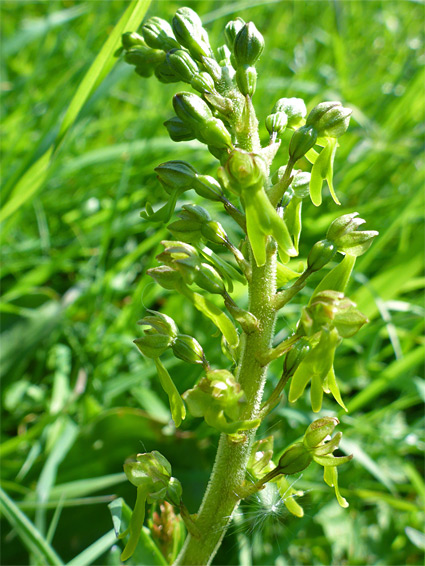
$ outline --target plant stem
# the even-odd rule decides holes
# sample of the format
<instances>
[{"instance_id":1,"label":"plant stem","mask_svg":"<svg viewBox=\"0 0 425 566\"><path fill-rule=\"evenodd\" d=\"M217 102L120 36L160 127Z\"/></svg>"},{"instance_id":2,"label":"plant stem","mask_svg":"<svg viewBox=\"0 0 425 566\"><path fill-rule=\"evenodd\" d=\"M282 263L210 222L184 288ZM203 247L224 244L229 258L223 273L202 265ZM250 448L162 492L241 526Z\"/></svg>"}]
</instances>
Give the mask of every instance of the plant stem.
<instances>
[{"instance_id":1,"label":"plant stem","mask_svg":"<svg viewBox=\"0 0 425 566\"><path fill-rule=\"evenodd\" d=\"M208 486L196 520L196 525L202 535L198 538L188 535L182 550L175 562L175 566L204 565L210 564L220 545L231 520L232 514L239 504L240 500L236 492L245 480L246 468L256 430L254 430L248 431L243 441L239 442L232 441L225 433L221 435L215 462ZM273 307L273 300L276 290L276 253L272 252L268 257L265 266L256 267L255 260L251 256L252 278L249 284L249 311L258 319L260 331L242 335L241 361L238 367L237 377L245 393L247 402L241 419L255 419L259 413L268 366L262 366L257 358L257 354L270 349L277 311Z\"/></svg>"}]
</instances>

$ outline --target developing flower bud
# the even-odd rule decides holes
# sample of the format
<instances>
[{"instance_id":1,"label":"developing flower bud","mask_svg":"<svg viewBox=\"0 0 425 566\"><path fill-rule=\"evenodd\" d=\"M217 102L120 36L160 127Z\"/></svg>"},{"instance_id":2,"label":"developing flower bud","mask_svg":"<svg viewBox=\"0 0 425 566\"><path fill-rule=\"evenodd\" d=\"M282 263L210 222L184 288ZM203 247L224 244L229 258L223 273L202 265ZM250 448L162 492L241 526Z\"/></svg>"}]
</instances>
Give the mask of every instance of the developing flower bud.
<instances>
[{"instance_id":1,"label":"developing flower bud","mask_svg":"<svg viewBox=\"0 0 425 566\"><path fill-rule=\"evenodd\" d=\"M319 137L331 137L336 138L341 136L347 131L352 110L350 109L344 108L340 102L323 102L316 106L310 113L307 118L306 125L309 126L314 127Z\"/></svg>"},{"instance_id":2,"label":"developing flower bud","mask_svg":"<svg viewBox=\"0 0 425 566\"><path fill-rule=\"evenodd\" d=\"M309 452L303 444L300 442L293 445L286 450L285 451L279 460L277 468L281 474L290 475L298 473L307 468L312 461L312 457Z\"/></svg>"},{"instance_id":3,"label":"developing flower bud","mask_svg":"<svg viewBox=\"0 0 425 566\"><path fill-rule=\"evenodd\" d=\"M201 226L201 232L204 237L209 241L213 243L219 244L223 244L223 243L228 241L227 235L222 226L219 222L214 221L210 221L205 223Z\"/></svg>"},{"instance_id":4,"label":"developing flower bud","mask_svg":"<svg viewBox=\"0 0 425 566\"><path fill-rule=\"evenodd\" d=\"M196 132L196 137L205 143L220 148L232 147L232 143L231 136L221 120L213 117L210 109L204 101L199 96L189 93L184 92L176 94L173 98L173 105L176 113L179 118Z\"/></svg>"},{"instance_id":5,"label":"developing flower bud","mask_svg":"<svg viewBox=\"0 0 425 566\"><path fill-rule=\"evenodd\" d=\"M221 201L223 197L223 192L220 185L213 177L206 175L197 175L197 176L193 183L192 187L196 192L200 196L209 200L216 201Z\"/></svg>"},{"instance_id":6,"label":"developing flower bud","mask_svg":"<svg viewBox=\"0 0 425 566\"><path fill-rule=\"evenodd\" d=\"M243 19L238 17L236 20L229 21L226 25L224 29L224 34L226 43L228 47L232 52L234 43L236 36L240 30L244 27L245 23Z\"/></svg>"},{"instance_id":7,"label":"developing flower bud","mask_svg":"<svg viewBox=\"0 0 425 566\"><path fill-rule=\"evenodd\" d=\"M303 125L305 117L307 113L306 105L302 99L298 98L282 98L277 101L274 108L274 112L284 112L287 116L288 120L287 127L294 129L298 128Z\"/></svg>"},{"instance_id":8,"label":"developing flower bud","mask_svg":"<svg viewBox=\"0 0 425 566\"><path fill-rule=\"evenodd\" d=\"M318 136L316 130L312 127L307 125L302 127L295 131L291 139L289 147L289 154L292 162L294 163L303 157L315 144Z\"/></svg>"},{"instance_id":9,"label":"developing flower bud","mask_svg":"<svg viewBox=\"0 0 425 566\"><path fill-rule=\"evenodd\" d=\"M164 122L165 127L166 127L169 135L172 140L177 142L184 141L189 141L197 138L192 128L185 124L181 119L175 116Z\"/></svg>"},{"instance_id":10,"label":"developing flower bud","mask_svg":"<svg viewBox=\"0 0 425 566\"><path fill-rule=\"evenodd\" d=\"M175 74L183 81L190 83L195 74L197 74L199 70L195 62L187 51L180 49L172 49L167 53L166 57L168 64Z\"/></svg>"},{"instance_id":11,"label":"developing flower bud","mask_svg":"<svg viewBox=\"0 0 425 566\"><path fill-rule=\"evenodd\" d=\"M181 276L179 272L172 268L164 265L159 267L151 268L147 270L147 274L153 278L159 285L165 289L170 290L174 290L177 283L181 281Z\"/></svg>"},{"instance_id":12,"label":"developing flower bud","mask_svg":"<svg viewBox=\"0 0 425 566\"><path fill-rule=\"evenodd\" d=\"M315 243L310 252L307 259L307 267L308 271L313 272L317 271L323 268L327 263L333 259L337 252L336 246L329 240L325 239Z\"/></svg>"},{"instance_id":13,"label":"developing flower bud","mask_svg":"<svg viewBox=\"0 0 425 566\"><path fill-rule=\"evenodd\" d=\"M155 67L155 75L157 79L161 82L165 84L170 84L180 82L181 79L174 71L170 66L166 58L164 61Z\"/></svg>"},{"instance_id":14,"label":"developing flower bud","mask_svg":"<svg viewBox=\"0 0 425 566\"><path fill-rule=\"evenodd\" d=\"M132 484L137 487L144 484L149 484L152 494L164 488L166 488L171 477L172 470L169 462L162 454L157 451L153 451L149 453L138 454L135 462L127 461L124 465L124 470L127 477Z\"/></svg>"},{"instance_id":15,"label":"developing flower bud","mask_svg":"<svg viewBox=\"0 0 425 566\"><path fill-rule=\"evenodd\" d=\"M205 93L206 92L210 93L215 91L215 87L214 82L210 75L205 72L195 73L190 82L191 86L196 90L201 93Z\"/></svg>"},{"instance_id":16,"label":"developing flower bud","mask_svg":"<svg viewBox=\"0 0 425 566\"><path fill-rule=\"evenodd\" d=\"M242 65L237 68L236 75L236 80L238 87L240 91L244 96L248 95L252 97L255 92L257 79L257 72L255 67L247 65Z\"/></svg>"},{"instance_id":17,"label":"developing flower bud","mask_svg":"<svg viewBox=\"0 0 425 566\"><path fill-rule=\"evenodd\" d=\"M201 127L205 126L207 121L213 117L210 109L207 105L198 95L186 92L177 93L173 98L173 106L177 115L182 121L195 129Z\"/></svg>"},{"instance_id":18,"label":"developing flower bud","mask_svg":"<svg viewBox=\"0 0 425 566\"><path fill-rule=\"evenodd\" d=\"M181 502L182 494L182 487L180 482L176 477L171 477L168 483L165 498L169 502L179 508Z\"/></svg>"},{"instance_id":19,"label":"developing flower bud","mask_svg":"<svg viewBox=\"0 0 425 566\"><path fill-rule=\"evenodd\" d=\"M234 56L237 66L238 67L246 65L249 66L253 66L261 54L264 48L264 39L261 33L257 29L253 22L249 22L242 27L238 32L235 38L233 46Z\"/></svg>"},{"instance_id":20,"label":"developing flower bud","mask_svg":"<svg viewBox=\"0 0 425 566\"><path fill-rule=\"evenodd\" d=\"M309 449L315 448L323 442L324 442L327 437L332 435L335 428L339 423L338 418L334 417L325 417L315 421L309 425L304 435L303 442L305 446Z\"/></svg>"},{"instance_id":21,"label":"developing flower bud","mask_svg":"<svg viewBox=\"0 0 425 566\"><path fill-rule=\"evenodd\" d=\"M188 220L192 222L202 224L207 222L211 220L211 218L207 210L198 205L193 204L189 204L183 206L181 211L179 215L183 220Z\"/></svg>"},{"instance_id":22,"label":"developing flower bud","mask_svg":"<svg viewBox=\"0 0 425 566\"><path fill-rule=\"evenodd\" d=\"M145 42L141 36L138 33L134 32L125 32L122 36L122 45L125 50L129 50L133 47L140 46L146 46Z\"/></svg>"},{"instance_id":23,"label":"developing flower bud","mask_svg":"<svg viewBox=\"0 0 425 566\"><path fill-rule=\"evenodd\" d=\"M158 17L153 17L148 20L145 23L142 27L142 33L147 45L155 49L160 49L166 52L174 48L179 48L179 45L175 38L171 27L168 22Z\"/></svg>"},{"instance_id":24,"label":"developing flower bud","mask_svg":"<svg viewBox=\"0 0 425 566\"><path fill-rule=\"evenodd\" d=\"M145 330L145 335L133 341L141 352L141 353L150 358L157 358L163 354L174 341L177 335L178 330L174 321L169 316L154 311L150 311L153 315L145 317L137 323L140 325L150 327Z\"/></svg>"},{"instance_id":25,"label":"developing flower bud","mask_svg":"<svg viewBox=\"0 0 425 566\"><path fill-rule=\"evenodd\" d=\"M225 167L225 171L230 185L234 187L237 192L244 188L261 183L264 181L266 174L266 165L263 160L259 155L239 149L235 149L230 155Z\"/></svg>"},{"instance_id":26,"label":"developing flower bud","mask_svg":"<svg viewBox=\"0 0 425 566\"><path fill-rule=\"evenodd\" d=\"M326 238L335 244L339 252L355 256L359 256L363 254L368 250L372 243L374 238L379 234L377 231L357 231L358 227L365 223L363 219L358 217L358 212L344 215L333 221L328 230Z\"/></svg>"},{"instance_id":27,"label":"developing flower bud","mask_svg":"<svg viewBox=\"0 0 425 566\"><path fill-rule=\"evenodd\" d=\"M154 170L157 174L158 178L164 186L172 188L182 189L191 188L192 183L196 178L197 174L195 169L189 164L183 161L177 160L165 162L157 166Z\"/></svg>"},{"instance_id":28,"label":"developing flower bud","mask_svg":"<svg viewBox=\"0 0 425 566\"><path fill-rule=\"evenodd\" d=\"M197 285L206 291L212 294L219 294L221 295L226 292L223 280L217 271L210 265L206 263L202 263L199 269L197 269L195 274L194 281Z\"/></svg>"},{"instance_id":29,"label":"developing flower bud","mask_svg":"<svg viewBox=\"0 0 425 566\"><path fill-rule=\"evenodd\" d=\"M294 192L294 196L298 198L305 198L309 196L309 186L311 175L310 173L301 171L296 172L290 185Z\"/></svg>"},{"instance_id":30,"label":"developing flower bud","mask_svg":"<svg viewBox=\"0 0 425 566\"><path fill-rule=\"evenodd\" d=\"M162 63L165 58L165 54L161 51L152 49L142 45L140 46L133 47L126 52L124 58L126 62L137 67L138 70L148 73L147 77L151 75L155 66Z\"/></svg>"},{"instance_id":31,"label":"developing flower bud","mask_svg":"<svg viewBox=\"0 0 425 566\"><path fill-rule=\"evenodd\" d=\"M288 118L285 112L277 112L266 117L265 125L267 129L270 134L278 134L284 131L286 127L288 122Z\"/></svg>"},{"instance_id":32,"label":"developing flower bud","mask_svg":"<svg viewBox=\"0 0 425 566\"><path fill-rule=\"evenodd\" d=\"M201 60L202 55L208 57L211 55L211 48L208 41L208 36L206 32L202 27L202 23L198 15L191 8L183 7L178 9L172 21L172 27L176 38L180 44L187 48L196 59Z\"/></svg>"},{"instance_id":33,"label":"developing flower bud","mask_svg":"<svg viewBox=\"0 0 425 566\"><path fill-rule=\"evenodd\" d=\"M198 341L194 338L187 335L179 334L175 341L172 345L172 349L175 356L180 359L189 363L198 364L204 364L206 360L205 359L203 350L201 346Z\"/></svg>"},{"instance_id":34,"label":"developing flower bud","mask_svg":"<svg viewBox=\"0 0 425 566\"><path fill-rule=\"evenodd\" d=\"M219 64L211 57L203 57L202 56L201 61L207 73L211 76L214 81L215 82L219 82L217 81L221 80L221 76L222 70Z\"/></svg>"}]
</instances>

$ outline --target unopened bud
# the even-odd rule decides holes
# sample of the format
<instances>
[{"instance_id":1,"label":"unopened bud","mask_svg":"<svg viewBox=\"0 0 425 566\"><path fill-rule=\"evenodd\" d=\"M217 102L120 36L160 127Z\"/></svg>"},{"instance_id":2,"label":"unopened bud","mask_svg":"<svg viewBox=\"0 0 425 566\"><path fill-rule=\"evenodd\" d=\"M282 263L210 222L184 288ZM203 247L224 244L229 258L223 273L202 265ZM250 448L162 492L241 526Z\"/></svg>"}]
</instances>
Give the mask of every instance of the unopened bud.
<instances>
[{"instance_id":1,"label":"unopened bud","mask_svg":"<svg viewBox=\"0 0 425 566\"><path fill-rule=\"evenodd\" d=\"M142 33L147 45L155 49L160 49L166 52L174 48L179 48L179 44L176 40L171 27L168 22L158 17L151 17L142 27Z\"/></svg>"},{"instance_id":2,"label":"unopened bud","mask_svg":"<svg viewBox=\"0 0 425 566\"><path fill-rule=\"evenodd\" d=\"M167 60L165 60L155 67L155 75L157 79L161 82L165 84L169 84L173 83L180 82L181 79L170 66Z\"/></svg>"},{"instance_id":3,"label":"unopened bud","mask_svg":"<svg viewBox=\"0 0 425 566\"><path fill-rule=\"evenodd\" d=\"M202 56L201 61L206 71L211 77L214 81L214 82L218 82L221 78L222 70L219 64L211 57L203 57Z\"/></svg>"},{"instance_id":4,"label":"unopened bud","mask_svg":"<svg viewBox=\"0 0 425 566\"><path fill-rule=\"evenodd\" d=\"M290 185L294 192L294 196L298 198L305 198L309 196L309 186L311 175L309 172L298 171L294 176L292 181Z\"/></svg>"},{"instance_id":5,"label":"unopened bud","mask_svg":"<svg viewBox=\"0 0 425 566\"><path fill-rule=\"evenodd\" d=\"M306 125L314 127L317 132L319 137L331 137L336 138L341 136L347 131L352 110L347 108L344 108L340 102L334 101L336 102L324 102L319 104L311 111L307 118Z\"/></svg>"},{"instance_id":6,"label":"unopened bud","mask_svg":"<svg viewBox=\"0 0 425 566\"><path fill-rule=\"evenodd\" d=\"M240 30L244 27L245 23L243 19L238 17L236 20L229 21L226 25L224 29L224 34L226 43L229 49L233 50L234 43L236 36Z\"/></svg>"},{"instance_id":7,"label":"unopened bud","mask_svg":"<svg viewBox=\"0 0 425 566\"><path fill-rule=\"evenodd\" d=\"M209 200L216 201L221 201L223 197L223 192L220 185L213 177L206 175L198 175L193 183L192 187L196 192L200 196Z\"/></svg>"},{"instance_id":8,"label":"unopened bud","mask_svg":"<svg viewBox=\"0 0 425 566\"><path fill-rule=\"evenodd\" d=\"M214 81L208 73L204 72L194 74L190 82L192 87L196 90L201 93L212 92L215 90Z\"/></svg>"},{"instance_id":9,"label":"unopened bud","mask_svg":"<svg viewBox=\"0 0 425 566\"><path fill-rule=\"evenodd\" d=\"M307 267L308 271L313 272L317 271L323 268L327 263L333 259L337 252L337 249L334 243L326 239L315 243L310 252L307 259Z\"/></svg>"},{"instance_id":10,"label":"unopened bud","mask_svg":"<svg viewBox=\"0 0 425 566\"><path fill-rule=\"evenodd\" d=\"M182 486L179 480L175 477L171 477L168 483L165 499L170 502L173 506L179 507L181 502L182 494Z\"/></svg>"},{"instance_id":11,"label":"unopened bud","mask_svg":"<svg viewBox=\"0 0 425 566\"><path fill-rule=\"evenodd\" d=\"M210 265L206 263L201 263L199 270L196 270L194 281L196 284L204 290L212 294L218 294L222 295L226 291L224 283L221 277L217 271Z\"/></svg>"},{"instance_id":12,"label":"unopened bud","mask_svg":"<svg viewBox=\"0 0 425 566\"><path fill-rule=\"evenodd\" d=\"M211 220L211 218L207 210L202 207L198 205L193 204L183 205L182 210L179 214L180 218L194 222L194 223L203 224Z\"/></svg>"},{"instance_id":13,"label":"unopened bud","mask_svg":"<svg viewBox=\"0 0 425 566\"><path fill-rule=\"evenodd\" d=\"M298 98L282 98L277 101L274 108L274 112L284 112L287 116L288 120L287 127L294 129L298 128L303 125L305 117L307 113L306 105L302 99Z\"/></svg>"},{"instance_id":14,"label":"unopened bud","mask_svg":"<svg viewBox=\"0 0 425 566\"><path fill-rule=\"evenodd\" d=\"M172 268L164 265L159 267L151 268L147 270L147 274L153 278L160 286L168 290L174 290L178 282L180 282L182 278L179 272Z\"/></svg>"},{"instance_id":15,"label":"unopened bud","mask_svg":"<svg viewBox=\"0 0 425 566\"><path fill-rule=\"evenodd\" d=\"M173 354L178 358L189 363L198 364L204 364L205 360L204 353L202 348L198 341L194 338L187 335L179 334L176 339L172 346Z\"/></svg>"},{"instance_id":16,"label":"unopened bud","mask_svg":"<svg viewBox=\"0 0 425 566\"><path fill-rule=\"evenodd\" d=\"M202 26L202 23L199 17L191 8L184 7L178 9L172 21L172 27L176 38L180 44L187 48L196 59L200 60L202 56L211 56L211 48L208 41L208 36Z\"/></svg>"},{"instance_id":17,"label":"unopened bud","mask_svg":"<svg viewBox=\"0 0 425 566\"><path fill-rule=\"evenodd\" d=\"M133 47L126 52L124 58L126 62L139 68L143 68L145 69L149 68L149 72L152 73L154 67L159 64L163 62L165 58L165 54L161 51L152 49L144 46L137 46Z\"/></svg>"},{"instance_id":18,"label":"unopened bud","mask_svg":"<svg viewBox=\"0 0 425 566\"><path fill-rule=\"evenodd\" d=\"M163 123L167 129L169 135L172 140L177 142L184 141L189 141L195 139L196 137L194 130L186 124L179 118L175 116Z\"/></svg>"},{"instance_id":19,"label":"unopened bud","mask_svg":"<svg viewBox=\"0 0 425 566\"><path fill-rule=\"evenodd\" d=\"M160 334L154 333L156 334L147 334L133 341L141 353L146 357L154 359L160 357L168 348L171 345L172 341L167 335Z\"/></svg>"},{"instance_id":20,"label":"unopened bud","mask_svg":"<svg viewBox=\"0 0 425 566\"><path fill-rule=\"evenodd\" d=\"M312 456L302 443L296 443L287 449L280 458L277 466L280 472L285 475L290 475L298 473L307 468L312 461Z\"/></svg>"},{"instance_id":21,"label":"unopened bud","mask_svg":"<svg viewBox=\"0 0 425 566\"><path fill-rule=\"evenodd\" d=\"M223 243L228 241L226 232L220 223L212 220L201 225L201 232L204 237L209 241L213 243L219 244L223 244Z\"/></svg>"},{"instance_id":22,"label":"unopened bud","mask_svg":"<svg viewBox=\"0 0 425 566\"><path fill-rule=\"evenodd\" d=\"M371 245L374 239L379 233L373 230L369 231L357 231L358 227L365 223L364 219L358 217L358 213L352 213L340 217L333 221L328 230L327 234L327 238L334 243L340 252L355 256L359 256L365 253Z\"/></svg>"},{"instance_id":23,"label":"unopened bud","mask_svg":"<svg viewBox=\"0 0 425 566\"><path fill-rule=\"evenodd\" d=\"M257 29L253 22L249 22L242 27L238 32L235 38L233 46L234 56L237 66L237 67L246 65L250 66L254 65L264 49L264 39L261 33Z\"/></svg>"},{"instance_id":24,"label":"unopened bud","mask_svg":"<svg viewBox=\"0 0 425 566\"><path fill-rule=\"evenodd\" d=\"M230 155L225 167L225 171L229 182L237 190L261 183L263 183L266 175L266 165L263 160L259 155L241 150L236 148Z\"/></svg>"},{"instance_id":25,"label":"unopened bud","mask_svg":"<svg viewBox=\"0 0 425 566\"><path fill-rule=\"evenodd\" d=\"M176 75L183 81L190 83L194 75L198 73L198 68L195 62L187 51L180 49L173 49L167 53L166 57L169 65Z\"/></svg>"},{"instance_id":26,"label":"unopened bud","mask_svg":"<svg viewBox=\"0 0 425 566\"><path fill-rule=\"evenodd\" d=\"M182 121L195 129L201 127L205 127L206 121L212 118L212 114L210 109L207 105L198 95L186 92L176 94L173 98L173 106L177 115Z\"/></svg>"},{"instance_id":27,"label":"unopened bud","mask_svg":"<svg viewBox=\"0 0 425 566\"><path fill-rule=\"evenodd\" d=\"M288 122L288 118L285 112L277 112L266 117L265 125L267 129L270 134L274 133L278 134L284 131L286 127Z\"/></svg>"},{"instance_id":28,"label":"unopened bud","mask_svg":"<svg viewBox=\"0 0 425 566\"><path fill-rule=\"evenodd\" d=\"M159 165L154 169L157 174L159 180L165 185L171 188L176 188L181 189L190 188L193 181L196 177L197 174L195 169L188 163L180 160L171 161L165 162Z\"/></svg>"},{"instance_id":29,"label":"unopened bud","mask_svg":"<svg viewBox=\"0 0 425 566\"><path fill-rule=\"evenodd\" d=\"M309 449L314 448L322 443L329 436L331 436L335 428L339 423L338 418L334 417L325 417L320 419L319 419L310 424L305 433L303 441L304 445Z\"/></svg>"},{"instance_id":30,"label":"unopened bud","mask_svg":"<svg viewBox=\"0 0 425 566\"><path fill-rule=\"evenodd\" d=\"M257 79L257 72L255 67L247 65L242 65L237 68L236 75L236 80L238 87L240 91L244 96L248 95L252 97L255 92Z\"/></svg>"},{"instance_id":31,"label":"unopened bud","mask_svg":"<svg viewBox=\"0 0 425 566\"><path fill-rule=\"evenodd\" d=\"M302 127L295 131L291 139L289 147L289 154L292 161L294 163L303 157L315 144L318 136L316 130L312 127L306 125Z\"/></svg>"},{"instance_id":32,"label":"unopened bud","mask_svg":"<svg viewBox=\"0 0 425 566\"><path fill-rule=\"evenodd\" d=\"M170 480L172 471L171 466L167 459L157 451L153 451L149 453L137 454L136 461L131 462L127 461L124 465L124 470L128 479L135 487L145 484L149 483L152 493L160 490L166 488Z\"/></svg>"},{"instance_id":33,"label":"unopened bud","mask_svg":"<svg viewBox=\"0 0 425 566\"><path fill-rule=\"evenodd\" d=\"M122 35L122 45L125 50L129 50L134 47L141 46L146 46L145 42L142 36L135 32L127 32L123 34Z\"/></svg>"}]
</instances>

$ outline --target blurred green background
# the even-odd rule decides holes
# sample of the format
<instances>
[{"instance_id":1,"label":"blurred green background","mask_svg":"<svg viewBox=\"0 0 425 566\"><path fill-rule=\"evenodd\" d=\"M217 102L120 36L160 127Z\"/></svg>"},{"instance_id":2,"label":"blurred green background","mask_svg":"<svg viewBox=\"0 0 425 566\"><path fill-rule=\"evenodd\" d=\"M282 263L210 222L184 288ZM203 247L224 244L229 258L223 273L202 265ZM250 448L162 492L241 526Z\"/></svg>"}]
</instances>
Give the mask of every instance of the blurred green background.
<instances>
[{"instance_id":1,"label":"blurred green background","mask_svg":"<svg viewBox=\"0 0 425 566\"><path fill-rule=\"evenodd\" d=\"M29 556L19 508L66 564L120 564L107 503L121 495L132 506L136 495L122 472L123 461L131 454L157 448L172 462L174 475L183 482L185 502L195 513L211 469L218 438L197 420L188 418L178 432L169 425L170 415L152 363L139 355L131 342L141 332L136 323L148 308L158 308L175 318L183 332L195 334L216 368L223 362L215 329L185 302L154 285L146 274L167 231L142 221L139 214L147 200L155 205L167 198L155 178L152 167L168 159L186 159L204 173L214 173L218 164L198 142L175 144L168 139L162 122L172 115L171 96L179 87L140 78L120 59L87 102L52 159L45 178L33 174L31 182L18 184L18 202L3 224L1 373L2 381L2 487L15 503L15 529L2 520L2 564L45 564L35 551ZM348 294L372 322L339 348L336 371L350 413L342 416L327 398L322 415L338 414L344 436L343 451L354 453L354 461L340 469L340 485L351 506L346 510L339 508L318 467L311 466L297 481L306 515L300 520L288 514L280 502L254 498L242 506L214 564L269 565L390 565L422 563L424 546L423 380L424 338L423 272L424 8L420 1L288 1L273 2L153 1L147 14L171 19L178 6L189 5L199 12L209 32L213 47L223 43L222 26L237 15L254 22L265 37L266 49L258 65L259 81L254 99L262 125L278 97L302 96L309 109L322 100L339 100L354 109L349 131L341 140L335 163L335 186L343 206L335 207L328 194L320 210L307 203L300 256L304 257L337 215L357 210L380 235L368 253L358 261ZM2 6L1 109L3 206L16 196L15 186L52 144L73 95L128 3L120 0L88 2L69 1L3 2ZM274 435L278 451L299 437L313 418L306 398L291 407L285 400L263 426L260 436ZM168 359L166 364L182 392L199 377L199 369ZM280 317L277 332L292 330L312 288L307 288ZM235 235L231 225L218 208L206 206ZM280 364L271 366L269 389L279 377ZM197 196L186 192L183 198L196 201ZM276 165L286 163L283 150Z\"/></svg>"}]
</instances>

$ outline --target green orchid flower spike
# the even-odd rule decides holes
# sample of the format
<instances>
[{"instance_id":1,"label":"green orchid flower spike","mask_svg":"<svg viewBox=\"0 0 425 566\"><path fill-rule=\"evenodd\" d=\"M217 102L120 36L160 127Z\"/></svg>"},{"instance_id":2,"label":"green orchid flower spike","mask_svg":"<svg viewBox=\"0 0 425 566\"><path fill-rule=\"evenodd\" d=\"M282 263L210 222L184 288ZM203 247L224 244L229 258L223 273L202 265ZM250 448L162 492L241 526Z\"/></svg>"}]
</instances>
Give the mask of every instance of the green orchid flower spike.
<instances>
[{"instance_id":1,"label":"green orchid flower spike","mask_svg":"<svg viewBox=\"0 0 425 566\"><path fill-rule=\"evenodd\" d=\"M206 28L193 8L180 7L170 22L153 16L142 25L141 32L129 31L122 36L123 59L142 77L156 77L160 82L177 86L170 104L175 114L164 122L164 131L174 142L193 142L194 157L205 147L211 157L198 165L179 159L178 151L156 166L158 210L148 203L141 217L164 234L156 264L146 271L164 291L158 301L168 313L169 298L179 295L182 302L180 328L191 325L190 309L194 306L216 343L215 348L202 344L195 327L181 333L175 321L165 314L151 311L139 322L145 332L134 341L139 351L156 365L159 382L167 397L175 427L167 426L167 434L176 434L182 443L191 426L200 426L201 435L218 437L216 461L198 513L191 515L183 503L180 482L171 475L171 465L157 452L139 455L135 461L125 463L126 476L137 489L137 496L122 557L125 561L134 554L142 527L156 525L145 505L173 505L188 534L173 550L174 566L210 565L240 501L264 488L267 482L295 518L304 516L301 497L310 497L296 487L296 476L313 463L324 467L324 482L333 487L340 506L349 505L339 492L337 468L352 456L334 456L342 433L333 434L338 418L322 417L310 424L304 435L274 457L272 437L256 439L257 430L286 394L290 403L297 403L309 386L312 411L346 408L337 383L346 376L334 374L334 361L339 343L359 332L367 320L345 293L357 257L367 252L378 232L358 230L364 222L355 212L337 217L333 172L338 143L349 127L351 111L336 100L313 105L283 92L266 109L267 91L260 103L262 128L254 105L266 42L256 25L237 16L224 27L222 45L212 47ZM327 213L335 219L314 245L306 247L303 231L304 217L327 196L321 191L326 180L333 200ZM180 384L169 374L167 360L172 357L189 366L194 379L180 395ZM297 296L302 298L289 308L299 313L299 320L282 339L282 331L274 335L278 316L286 317L288 303ZM266 386L270 364L281 358L281 376L272 388Z\"/></svg>"}]
</instances>

